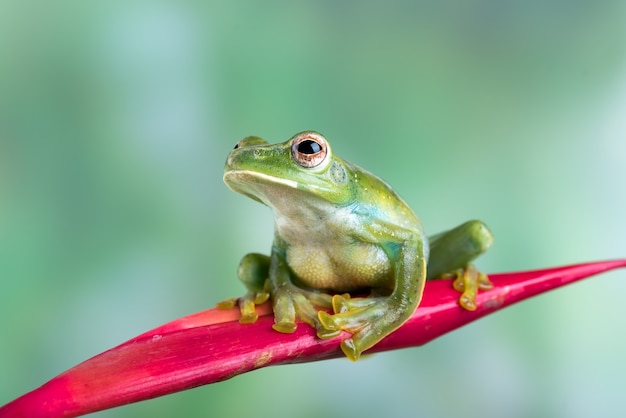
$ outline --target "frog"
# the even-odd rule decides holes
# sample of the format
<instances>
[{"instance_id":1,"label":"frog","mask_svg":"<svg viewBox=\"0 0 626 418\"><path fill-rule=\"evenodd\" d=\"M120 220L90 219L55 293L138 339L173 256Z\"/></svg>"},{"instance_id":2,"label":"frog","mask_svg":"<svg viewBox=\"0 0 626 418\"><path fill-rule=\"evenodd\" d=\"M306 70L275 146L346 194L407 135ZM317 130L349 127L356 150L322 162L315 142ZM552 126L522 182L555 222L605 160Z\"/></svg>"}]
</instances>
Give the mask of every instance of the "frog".
<instances>
[{"instance_id":1,"label":"frog","mask_svg":"<svg viewBox=\"0 0 626 418\"><path fill-rule=\"evenodd\" d=\"M334 154L327 139L317 131L302 131L283 143L271 144L257 136L248 136L239 141L226 157L223 179L228 188L269 207L274 216L274 236L270 254L251 253L244 256L236 273L247 290L243 297L229 299L217 305L223 309L239 306L241 324L257 322L256 306L271 300L274 318L273 330L283 333L294 333L300 321L314 327L317 337L324 339L333 338L345 331L350 335L339 343L343 353L353 361L407 321L419 306L427 280L452 278L454 288L461 292L459 303L463 309L476 310L476 292L493 286L486 275L476 269L471 262L491 246L494 237L484 222L473 220L428 238L419 218L404 200L382 179Z\"/></svg>"}]
</instances>

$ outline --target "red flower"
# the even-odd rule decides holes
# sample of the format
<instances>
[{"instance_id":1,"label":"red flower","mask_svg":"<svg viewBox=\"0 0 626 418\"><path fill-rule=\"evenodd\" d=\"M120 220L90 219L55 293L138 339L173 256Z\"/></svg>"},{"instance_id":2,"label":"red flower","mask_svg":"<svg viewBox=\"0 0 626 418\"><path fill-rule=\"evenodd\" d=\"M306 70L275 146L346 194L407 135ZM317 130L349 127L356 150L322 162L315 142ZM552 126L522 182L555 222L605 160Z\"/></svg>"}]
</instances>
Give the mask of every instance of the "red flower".
<instances>
[{"instance_id":1,"label":"red flower","mask_svg":"<svg viewBox=\"0 0 626 418\"><path fill-rule=\"evenodd\" d=\"M267 304L259 308L260 319L254 324L238 324L238 309L226 311L211 309L176 320L152 330L92 358L59 375L43 385L0 408L0 418L17 417L71 417L106 409L224 380L264 366L314 361L343 356L338 344L347 334L328 340L317 339L314 330L307 326L301 326L292 334L281 334L272 330L271 307ZM626 266L626 259L575 265L550 269L489 275L495 288L478 294L476 311L468 311L457 306L458 294L447 279L427 283L422 302L412 317L400 328L367 352L377 352L421 345L477 319L510 305L536 295L602 272Z\"/></svg>"}]
</instances>

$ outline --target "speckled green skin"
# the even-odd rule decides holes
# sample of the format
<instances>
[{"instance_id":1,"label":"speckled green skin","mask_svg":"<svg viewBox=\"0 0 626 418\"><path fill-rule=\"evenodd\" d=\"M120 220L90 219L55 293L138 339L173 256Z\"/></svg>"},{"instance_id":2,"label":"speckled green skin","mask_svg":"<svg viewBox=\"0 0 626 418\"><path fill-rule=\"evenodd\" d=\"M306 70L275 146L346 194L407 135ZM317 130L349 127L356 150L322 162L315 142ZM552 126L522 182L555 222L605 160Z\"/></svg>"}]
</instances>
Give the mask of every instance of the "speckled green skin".
<instances>
[{"instance_id":1,"label":"speckled green skin","mask_svg":"<svg viewBox=\"0 0 626 418\"><path fill-rule=\"evenodd\" d=\"M258 137L248 137L239 142L226 160L224 180L228 187L268 206L273 210L275 221L275 235L271 255L247 254L239 267L239 275L249 292L239 300L243 323L256 321L255 305L271 297L275 316L274 329L281 332L294 332L297 318L315 327L320 338L330 338L345 330L353 335L342 343L342 350L353 360L407 320L419 304L427 276L429 244L419 219L403 200L381 179L333 154L327 140L318 133L310 131L298 134L282 144L270 144ZM491 235L482 222L473 221L445 234L435 237L436 264L432 270L438 275L464 267L491 244ZM326 148L322 162L314 167L305 167L297 160L303 156L293 149L302 138L320 143ZM352 299L342 292L371 292L371 297ZM316 307L333 309L334 314L318 311Z\"/></svg>"}]
</instances>

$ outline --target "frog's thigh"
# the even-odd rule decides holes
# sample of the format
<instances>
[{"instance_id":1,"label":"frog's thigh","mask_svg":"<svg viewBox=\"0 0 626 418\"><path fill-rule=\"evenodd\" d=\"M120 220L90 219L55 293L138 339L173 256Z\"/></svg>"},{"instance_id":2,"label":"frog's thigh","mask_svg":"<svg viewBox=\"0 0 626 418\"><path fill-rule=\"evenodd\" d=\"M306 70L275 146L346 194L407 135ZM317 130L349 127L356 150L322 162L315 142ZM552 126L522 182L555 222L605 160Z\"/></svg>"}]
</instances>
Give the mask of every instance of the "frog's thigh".
<instances>
[{"instance_id":1,"label":"frog's thigh","mask_svg":"<svg viewBox=\"0 0 626 418\"><path fill-rule=\"evenodd\" d=\"M438 278L445 274L454 272L467 266L476 258L490 247L493 241L493 235L485 224L481 221L473 220L465 223L451 230L439 234L429 239L430 249L430 253L427 268L427 280Z\"/></svg>"},{"instance_id":2,"label":"frog's thigh","mask_svg":"<svg viewBox=\"0 0 626 418\"><path fill-rule=\"evenodd\" d=\"M253 253L249 253L242 258L237 273L239 278L244 284L249 291L256 292L264 291L265 282L269 276L270 257L263 254Z\"/></svg>"}]
</instances>

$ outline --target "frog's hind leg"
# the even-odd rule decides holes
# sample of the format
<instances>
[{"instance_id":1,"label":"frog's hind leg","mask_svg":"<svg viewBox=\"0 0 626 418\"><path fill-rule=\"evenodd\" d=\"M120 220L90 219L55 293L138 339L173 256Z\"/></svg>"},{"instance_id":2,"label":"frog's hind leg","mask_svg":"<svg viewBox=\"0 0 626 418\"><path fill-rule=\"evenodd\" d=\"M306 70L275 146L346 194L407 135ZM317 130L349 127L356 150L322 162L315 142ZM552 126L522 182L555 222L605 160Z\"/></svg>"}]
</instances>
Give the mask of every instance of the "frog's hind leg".
<instances>
[{"instance_id":1,"label":"frog's hind leg","mask_svg":"<svg viewBox=\"0 0 626 418\"><path fill-rule=\"evenodd\" d=\"M228 309L233 307L238 304L241 312L240 323L254 323L259 318L254 307L263 303L269 299L270 295L267 284L270 261L270 257L266 255L255 253L251 253L244 256L241 261L237 273L240 280L245 286L247 290L246 294L239 298L233 298L217 303L217 309Z\"/></svg>"},{"instance_id":2,"label":"frog's hind leg","mask_svg":"<svg viewBox=\"0 0 626 418\"><path fill-rule=\"evenodd\" d=\"M475 300L478 290L485 290L493 287L487 276L477 270L471 263L476 258L487 250L493 242L493 236L488 228L484 223L474 220L465 223L451 230L435 235L429 239L430 253L427 269L427 280L443 278L454 278L454 288L462 293L458 303L467 310L476 310L476 304Z\"/></svg>"}]
</instances>

